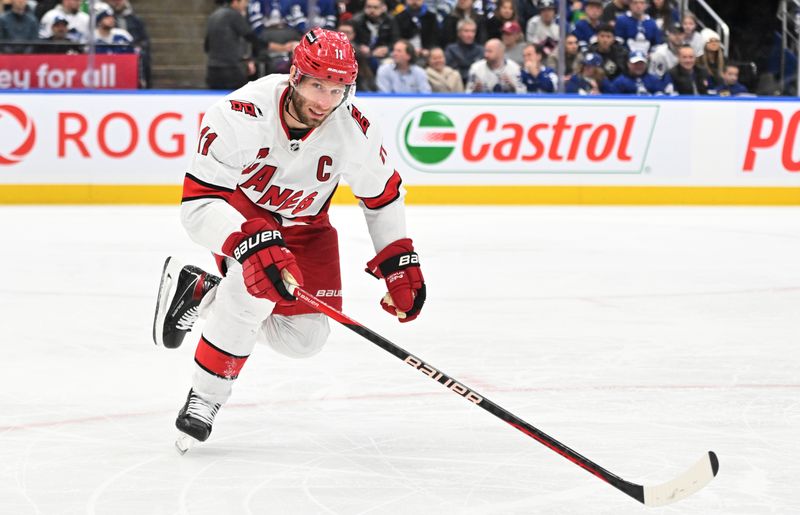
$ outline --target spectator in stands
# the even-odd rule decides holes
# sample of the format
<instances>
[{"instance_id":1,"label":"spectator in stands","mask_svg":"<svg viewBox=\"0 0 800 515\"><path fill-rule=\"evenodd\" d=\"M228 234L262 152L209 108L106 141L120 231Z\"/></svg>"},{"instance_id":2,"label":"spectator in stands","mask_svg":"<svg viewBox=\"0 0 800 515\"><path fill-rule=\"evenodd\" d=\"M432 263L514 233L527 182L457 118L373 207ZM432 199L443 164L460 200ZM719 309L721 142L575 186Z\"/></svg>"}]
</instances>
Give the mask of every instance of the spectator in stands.
<instances>
[{"instance_id":1,"label":"spectator in stands","mask_svg":"<svg viewBox=\"0 0 800 515\"><path fill-rule=\"evenodd\" d=\"M689 11L685 11L681 21L684 31L684 43L690 45L694 51L696 57L702 56L704 45L703 38L697 30L698 25L695 15Z\"/></svg>"},{"instance_id":2,"label":"spectator in stands","mask_svg":"<svg viewBox=\"0 0 800 515\"><path fill-rule=\"evenodd\" d=\"M134 50L132 45L133 39L131 35L126 31L116 27L116 22L113 11L110 9L98 11L95 17L96 21L95 38L97 45L96 52L112 54L117 53L130 53Z\"/></svg>"},{"instance_id":3,"label":"spectator in stands","mask_svg":"<svg viewBox=\"0 0 800 515\"><path fill-rule=\"evenodd\" d=\"M356 34L355 22L351 19L339 23L337 30L347 35L355 51L358 68L358 73L356 81L356 87L357 91L377 91L377 86L374 72L370 65L370 58L368 54L363 54L363 46L358 44L355 40Z\"/></svg>"},{"instance_id":4,"label":"spectator in stands","mask_svg":"<svg viewBox=\"0 0 800 515\"><path fill-rule=\"evenodd\" d=\"M577 37L573 34L568 34L564 42L565 63L564 74L565 72L564 80L568 80L578 69L583 59L580 49ZM544 46L543 51L545 55L545 62L547 66L558 71L558 59L559 55L557 49L550 49Z\"/></svg>"},{"instance_id":5,"label":"spectator in stands","mask_svg":"<svg viewBox=\"0 0 800 515\"><path fill-rule=\"evenodd\" d=\"M717 87L717 94L722 97L733 96L747 95L748 91L746 87L738 82L739 72L739 68L735 65L729 64L725 66L722 77L722 84Z\"/></svg>"},{"instance_id":6,"label":"spectator in stands","mask_svg":"<svg viewBox=\"0 0 800 515\"><path fill-rule=\"evenodd\" d=\"M350 19L360 12L363 12L365 4L365 0L337 0L337 6L339 13L340 21ZM392 12L397 4L397 0L390 0L386 2L388 10ZM276 0L266 0L269 1L278 1Z\"/></svg>"},{"instance_id":7,"label":"spectator in stands","mask_svg":"<svg viewBox=\"0 0 800 515\"><path fill-rule=\"evenodd\" d=\"M462 77L462 81L466 84L470 67L481 58L484 52L483 46L475 42L477 27L476 22L469 18L459 21L457 30L458 38L457 42L447 46L445 50L446 61L447 65L457 70Z\"/></svg>"},{"instance_id":8,"label":"spectator in stands","mask_svg":"<svg viewBox=\"0 0 800 515\"><path fill-rule=\"evenodd\" d=\"M539 0L517 0L516 8L519 22L521 27L525 28L531 18L539 14Z\"/></svg>"},{"instance_id":9,"label":"spectator in stands","mask_svg":"<svg viewBox=\"0 0 800 515\"><path fill-rule=\"evenodd\" d=\"M368 58L371 69L376 70L381 60L389 56L390 49L399 37L398 28L393 18L389 16L385 0L366 0L363 12L355 15L352 20L355 31L355 44L357 49Z\"/></svg>"},{"instance_id":10,"label":"spectator in stands","mask_svg":"<svg viewBox=\"0 0 800 515\"><path fill-rule=\"evenodd\" d=\"M292 53L300 41L302 34L284 24L267 26L258 31L254 31L258 41L257 46L260 50L256 56L263 67L262 75L267 75L275 73L288 73L291 66Z\"/></svg>"},{"instance_id":11,"label":"spectator in stands","mask_svg":"<svg viewBox=\"0 0 800 515\"><path fill-rule=\"evenodd\" d=\"M281 9L285 6L280 0L251 0L248 4L247 15L253 32L258 42L256 46L259 50L255 54L258 70L256 74L260 76L276 73L286 74L291 66L292 53L303 35L298 29L291 27L283 16Z\"/></svg>"},{"instance_id":12,"label":"spectator in stands","mask_svg":"<svg viewBox=\"0 0 800 515\"><path fill-rule=\"evenodd\" d=\"M442 46L446 48L450 44L457 42L458 38L457 30L458 22L464 19L469 19L475 22L477 31L475 40L479 43L485 42L486 38L485 18L476 11L474 7L474 0L457 0L455 7L451 13L445 19L442 26Z\"/></svg>"},{"instance_id":13,"label":"spectator in stands","mask_svg":"<svg viewBox=\"0 0 800 515\"><path fill-rule=\"evenodd\" d=\"M280 0L281 15L286 24L290 27L303 34L313 27L321 27L327 29L335 29L337 21L337 6L334 0ZM313 11L309 12L310 7Z\"/></svg>"},{"instance_id":14,"label":"spectator in stands","mask_svg":"<svg viewBox=\"0 0 800 515\"><path fill-rule=\"evenodd\" d=\"M605 24L598 29L597 36L597 42L590 45L588 51L599 55L603 60L603 69L606 77L613 82L616 78L624 73L627 68L628 54L627 47L617 42L611 25Z\"/></svg>"},{"instance_id":15,"label":"spectator in stands","mask_svg":"<svg viewBox=\"0 0 800 515\"><path fill-rule=\"evenodd\" d=\"M678 23L667 24L666 31L667 41L654 49L650 57L649 72L662 78L671 68L678 64L678 52L683 43L684 36L682 24Z\"/></svg>"},{"instance_id":16,"label":"spectator in stands","mask_svg":"<svg viewBox=\"0 0 800 515\"><path fill-rule=\"evenodd\" d=\"M27 4L27 0L11 0L10 9L0 16L0 41L11 41L15 42L34 41L38 40L38 23ZM7 45L3 51L7 53L31 53L33 50L33 46Z\"/></svg>"},{"instance_id":17,"label":"spectator in stands","mask_svg":"<svg viewBox=\"0 0 800 515\"><path fill-rule=\"evenodd\" d=\"M515 21L506 21L502 29L502 40L504 47L506 58L512 60L521 66L523 62L523 50L524 46L521 42L522 36L521 26Z\"/></svg>"},{"instance_id":18,"label":"spectator in stands","mask_svg":"<svg viewBox=\"0 0 800 515\"><path fill-rule=\"evenodd\" d=\"M424 0L406 0L406 8L394 17L398 27L400 38L408 41L414 47L416 56L426 59L430 49L438 46L438 21L436 15L430 11Z\"/></svg>"},{"instance_id":19,"label":"spectator in stands","mask_svg":"<svg viewBox=\"0 0 800 515\"><path fill-rule=\"evenodd\" d=\"M245 43L256 44L257 39L250 25L245 17L248 0L217 0L219 7L208 17L204 48L208 58L206 81L209 89L235 90L247 83L247 77L256 73L255 63L251 57L251 47Z\"/></svg>"},{"instance_id":20,"label":"spectator in stands","mask_svg":"<svg viewBox=\"0 0 800 515\"><path fill-rule=\"evenodd\" d=\"M520 79L521 71L519 65L512 61L506 59L504 53L504 47L501 41L497 39L491 39L486 42L484 50L484 58L476 62L470 67L468 81L465 89L466 93L525 93L525 88Z\"/></svg>"},{"instance_id":21,"label":"spectator in stands","mask_svg":"<svg viewBox=\"0 0 800 515\"><path fill-rule=\"evenodd\" d=\"M613 92L613 88L610 81L606 77L603 71L603 59L597 54L589 52L585 55L578 72L573 75L565 84L565 93L576 93L582 95L592 95L605 94Z\"/></svg>"},{"instance_id":22,"label":"spectator in stands","mask_svg":"<svg viewBox=\"0 0 800 515\"><path fill-rule=\"evenodd\" d=\"M544 56L541 48L533 44L527 43L523 51L523 64L520 75L520 80L525 87L527 92L532 93L554 93L558 86L558 76L555 70L544 65L543 60Z\"/></svg>"},{"instance_id":23,"label":"spectator in stands","mask_svg":"<svg viewBox=\"0 0 800 515\"><path fill-rule=\"evenodd\" d=\"M709 74L709 86L712 90L723 83L722 77L726 62L725 56L723 51L719 34L710 28L704 28L701 32L701 36L704 41L704 50L702 55L697 58L697 66L704 69Z\"/></svg>"},{"instance_id":24,"label":"spectator in stands","mask_svg":"<svg viewBox=\"0 0 800 515\"><path fill-rule=\"evenodd\" d=\"M646 95L674 95L673 87L668 74L662 79L652 74L647 73L647 68L648 64L647 55L641 51L635 51L630 54L628 61L628 73L617 77L612 83L613 92L620 94L628 94L641 96Z\"/></svg>"},{"instance_id":25,"label":"spectator in stands","mask_svg":"<svg viewBox=\"0 0 800 515\"><path fill-rule=\"evenodd\" d=\"M590 44L596 42L596 33L602 23L601 18L603 10L603 4L602 0L586 0L584 9L586 17L576 22L573 33L577 38L581 51L585 52Z\"/></svg>"},{"instance_id":26,"label":"spectator in stands","mask_svg":"<svg viewBox=\"0 0 800 515\"><path fill-rule=\"evenodd\" d=\"M613 0L605 6L601 17L601 21L610 25L613 27L618 17L625 14L628 9L628 4L629 0Z\"/></svg>"},{"instance_id":27,"label":"spectator in stands","mask_svg":"<svg viewBox=\"0 0 800 515\"><path fill-rule=\"evenodd\" d=\"M56 7L60 2L60 0L38 0L34 9L34 16L37 20L41 20L45 13Z\"/></svg>"},{"instance_id":28,"label":"spectator in stands","mask_svg":"<svg viewBox=\"0 0 800 515\"><path fill-rule=\"evenodd\" d=\"M647 0L630 0L630 10L624 15L618 17L615 26L615 36L625 44L630 51L634 51L639 50L647 54L657 45L661 44L663 41L660 30L654 21L645 13L647 6Z\"/></svg>"},{"instance_id":29,"label":"spectator in stands","mask_svg":"<svg viewBox=\"0 0 800 515\"><path fill-rule=\"evenodd\" d=\"M547 45L554 48L560 39L560 35L559 26L556 20L556 12L553 0L541 0L539 5L540 9L540 13L529 20L526 29L526 40L531 43L538 45Z\"/></svg>"},{"instance_id":30,"label":"spectator in stands","mask_svg":"<svg viewBox=\"0 0 800 515\"><path fill-rule=\"evenodd\" d=\"M51 35L43 40L52 43L45 46L41 46L37 49L37 53L48 54L76 54L81 52L83 45L79 45L69 38L68 29L68 22L66 18L62 16L56 16L53 20L51 26Z\"/></svg>"},{"instance_id":31,"label":"spectator in stands","mask_svg":"<svg viewBox=\"0 0 800 515\"><path fill-rule=\"evenodd\" d=\"M515 0L498 0L494 16L486 20L486 36L487 40L493 38L502 39L502 29L507 22L517 22L517 17Z\"/></svg>"},{"instance_id":32,"label":"spectator in stands","mask_svg":"<svg viewBox=\"0 0 800 515\"><path fill-rule=\"evenodd\" d=\"M454 0L426 0L429 8L436 16L438 27L441 27L447 16L451 13L454 6Z\"/></svg>"},{"instance_id":33,"label":"spectator in stands","mask_svg":"<svg viewBox=\"0 0 800 515\"><path fill-rule=\"evenodd\" d=\"M411 43L402 39L394 43L391 55L391 62L384 63L378 68L376 80L379 91L385 93L431 93L431 88L425 70L416 64L416 55L415 49Z\"/></svg>"},{"instance_id":34,"label":"spectator in stands","mask_svg":"<svg viewBox=\"0 0 800 515\"><path fill-rule=\"evenodd\" d=\"M693 48L689 45L684 45L679 48L679 64L670 69L669 74L675 90L680 95L708 95L709 77L707 71L697 66Z\"/></svg>"},{"instance_id":35,"label":"spectator in stands","mask_svg":"<svg viewBox=\"0 0 800 515\"><path fill-rule=\"evenodd\" d=\"M673 7L671 0L651 0L651 5L647 8L646 13L652 19L655 21L660 30L664 31L667 26L680 23L680 16L678 10Z\"/></svg>"},{"instance_id":36,"label":"spectator in stands","mask_svg":"<svg viewBox=\"0 0 800 515\"><path fill-rule=\"evenodd\" d=\"M493 17L496 11L497 0L474 0L474 7L477 13L484 17L487 21L489 18Z\"/></svg>"},{"instance_id":37,"label":"spectator in stands","mask_svg":"<svg viewBox=\"0 0 800 515\"><path fill-rule=\"evenodd\" d=\"M62 0L60 4L44 14L40 21L39 37L42 39L48 38L51 34L52 23L56 16L61 16L68 21L68 34L70 39L77 42L84 42L88 41L90 30L90 20L88 14L80 10L81 0Z\"/></svg>"},{"instance_id":38,"label":"spectator in stands","mask_svg":"<svg viewBox=\"0 0 800 515\"><path fill-rule=\"evenodd\" d=\"M128 0L107 0L114 13L117 27L128 32L133 37L133 46L139 53L141 74L140 79L143 87L148 87L151 83L151 64L150 41L144 21L134 13L132 8Z\"/></svg>"},{"instance_id":39,"label":"spectator in stands","mask_svg":"<svg viewBox=\"0 0 800 515\"><path fill-rule=\"evenodd\" d=\"M248 4L248 19L254 32L259 39L263 39L262 35L265 30L277 27L284 28L288 26L282 16L281 11L281 4L280 0L251 0Z\"/></svg>"},{"instance_id":40,"label":"spectator in stands","mask_svg":"<svg viewBox=\"0 0 800 515\"><path fill-rule=\"evenodd\" d=\"M446 65L445 55L443 50L438 47L431 49L426 70L427 78L433 92L442 93L460 93L464 91L464 84L460 75L456 70Z\"/></svg>"}]
</instances>

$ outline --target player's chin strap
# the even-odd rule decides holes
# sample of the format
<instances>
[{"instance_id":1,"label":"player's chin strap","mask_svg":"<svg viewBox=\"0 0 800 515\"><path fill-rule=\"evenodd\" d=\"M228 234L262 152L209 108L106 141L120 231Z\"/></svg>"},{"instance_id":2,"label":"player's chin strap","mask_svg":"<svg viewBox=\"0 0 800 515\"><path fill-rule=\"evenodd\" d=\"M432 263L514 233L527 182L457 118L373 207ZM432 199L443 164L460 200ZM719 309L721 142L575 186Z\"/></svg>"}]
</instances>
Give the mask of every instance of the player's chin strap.
<instances>
[{"instance_id":1,"label":"player's chin strap","mask_svg":"<svg viewBox=\"0 0 800 515\"><path fill-rule=\"evenodd\" d=\"M285 112L291 117L299 123L305 126L305 124L294 115L292 113L289 108L289 104L291 101L292 97L295 92L295 86L293 82L294 81L290 81L290 91L288 95L286 95L286 99L283 107Z\"/></svg>"}]
</instances>

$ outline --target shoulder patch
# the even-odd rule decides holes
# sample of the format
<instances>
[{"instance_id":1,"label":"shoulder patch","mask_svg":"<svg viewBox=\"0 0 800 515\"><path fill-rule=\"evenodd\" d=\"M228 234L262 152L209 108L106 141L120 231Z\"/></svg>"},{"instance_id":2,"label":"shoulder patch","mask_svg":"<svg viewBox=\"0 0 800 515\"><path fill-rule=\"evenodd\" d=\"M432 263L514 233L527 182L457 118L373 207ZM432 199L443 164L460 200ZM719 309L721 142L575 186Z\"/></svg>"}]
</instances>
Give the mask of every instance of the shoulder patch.
<instances>
[{"instance_id":1,"label":"shoulder patch","mask_svg":"<svg viewBox=\"0 0 800 515\"><path fill-rule=\"evenodd\" d=\"M240 112L249 116L254 117L262 116L263 114L260 108L251 102L247 101L233 100L229 100L231 110L236 112Z\"/></svg>"},{"instance_id":2,"label":"shoulder patch","mask_svg":"<svg viewBox=\"0 0 800 515\"><path fill-rule=\"evenodd\" d=\"M355 121L358 126L365 136L370 125L370 121L365 117L355 105L351 104L350 107L351 116Z\"/></svg>"}]
</instances>

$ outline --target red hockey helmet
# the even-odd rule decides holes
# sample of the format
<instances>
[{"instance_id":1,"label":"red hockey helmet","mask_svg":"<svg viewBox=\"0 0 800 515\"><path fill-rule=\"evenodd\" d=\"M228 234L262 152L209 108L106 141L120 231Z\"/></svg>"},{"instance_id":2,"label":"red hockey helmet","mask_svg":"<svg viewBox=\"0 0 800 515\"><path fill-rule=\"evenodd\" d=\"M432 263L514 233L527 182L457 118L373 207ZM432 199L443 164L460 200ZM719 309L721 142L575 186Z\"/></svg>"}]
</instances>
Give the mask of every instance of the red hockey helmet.
<instances>
[{"instance_id":1,"label":"red hockey helmet","mask_svg":"<svg viewBox=\"0 0 800 515\"><path fill-rule=\"evenodd\" d=\"M293 64L296 68L296 73L322 79L341 83L347 85L354 85L358 74L358 66L354 50L348 38L344 33L318 28L314 28L304 35L294 51Z\"/></svg>"}]
</instances>

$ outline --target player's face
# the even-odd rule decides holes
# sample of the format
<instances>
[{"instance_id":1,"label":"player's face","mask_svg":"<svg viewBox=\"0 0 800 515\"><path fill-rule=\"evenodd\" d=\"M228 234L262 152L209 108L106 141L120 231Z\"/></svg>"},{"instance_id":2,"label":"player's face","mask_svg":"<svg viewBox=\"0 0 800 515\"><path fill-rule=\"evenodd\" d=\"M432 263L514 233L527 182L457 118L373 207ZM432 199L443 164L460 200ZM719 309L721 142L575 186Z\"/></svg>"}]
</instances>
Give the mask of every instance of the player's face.
<instances>
[{"instance_id":1,"label":"player's face","mask_svg":"<svg viewBox=\"0 0 800 515\"><path fill-rule=\"evenodd\" d=\"M339 83L311 77L303 77L297 86L291 100L291 105L298 120L305 125L312 128L318 127L345 98L347 87Z\"/></svg>"}]
</instances>

